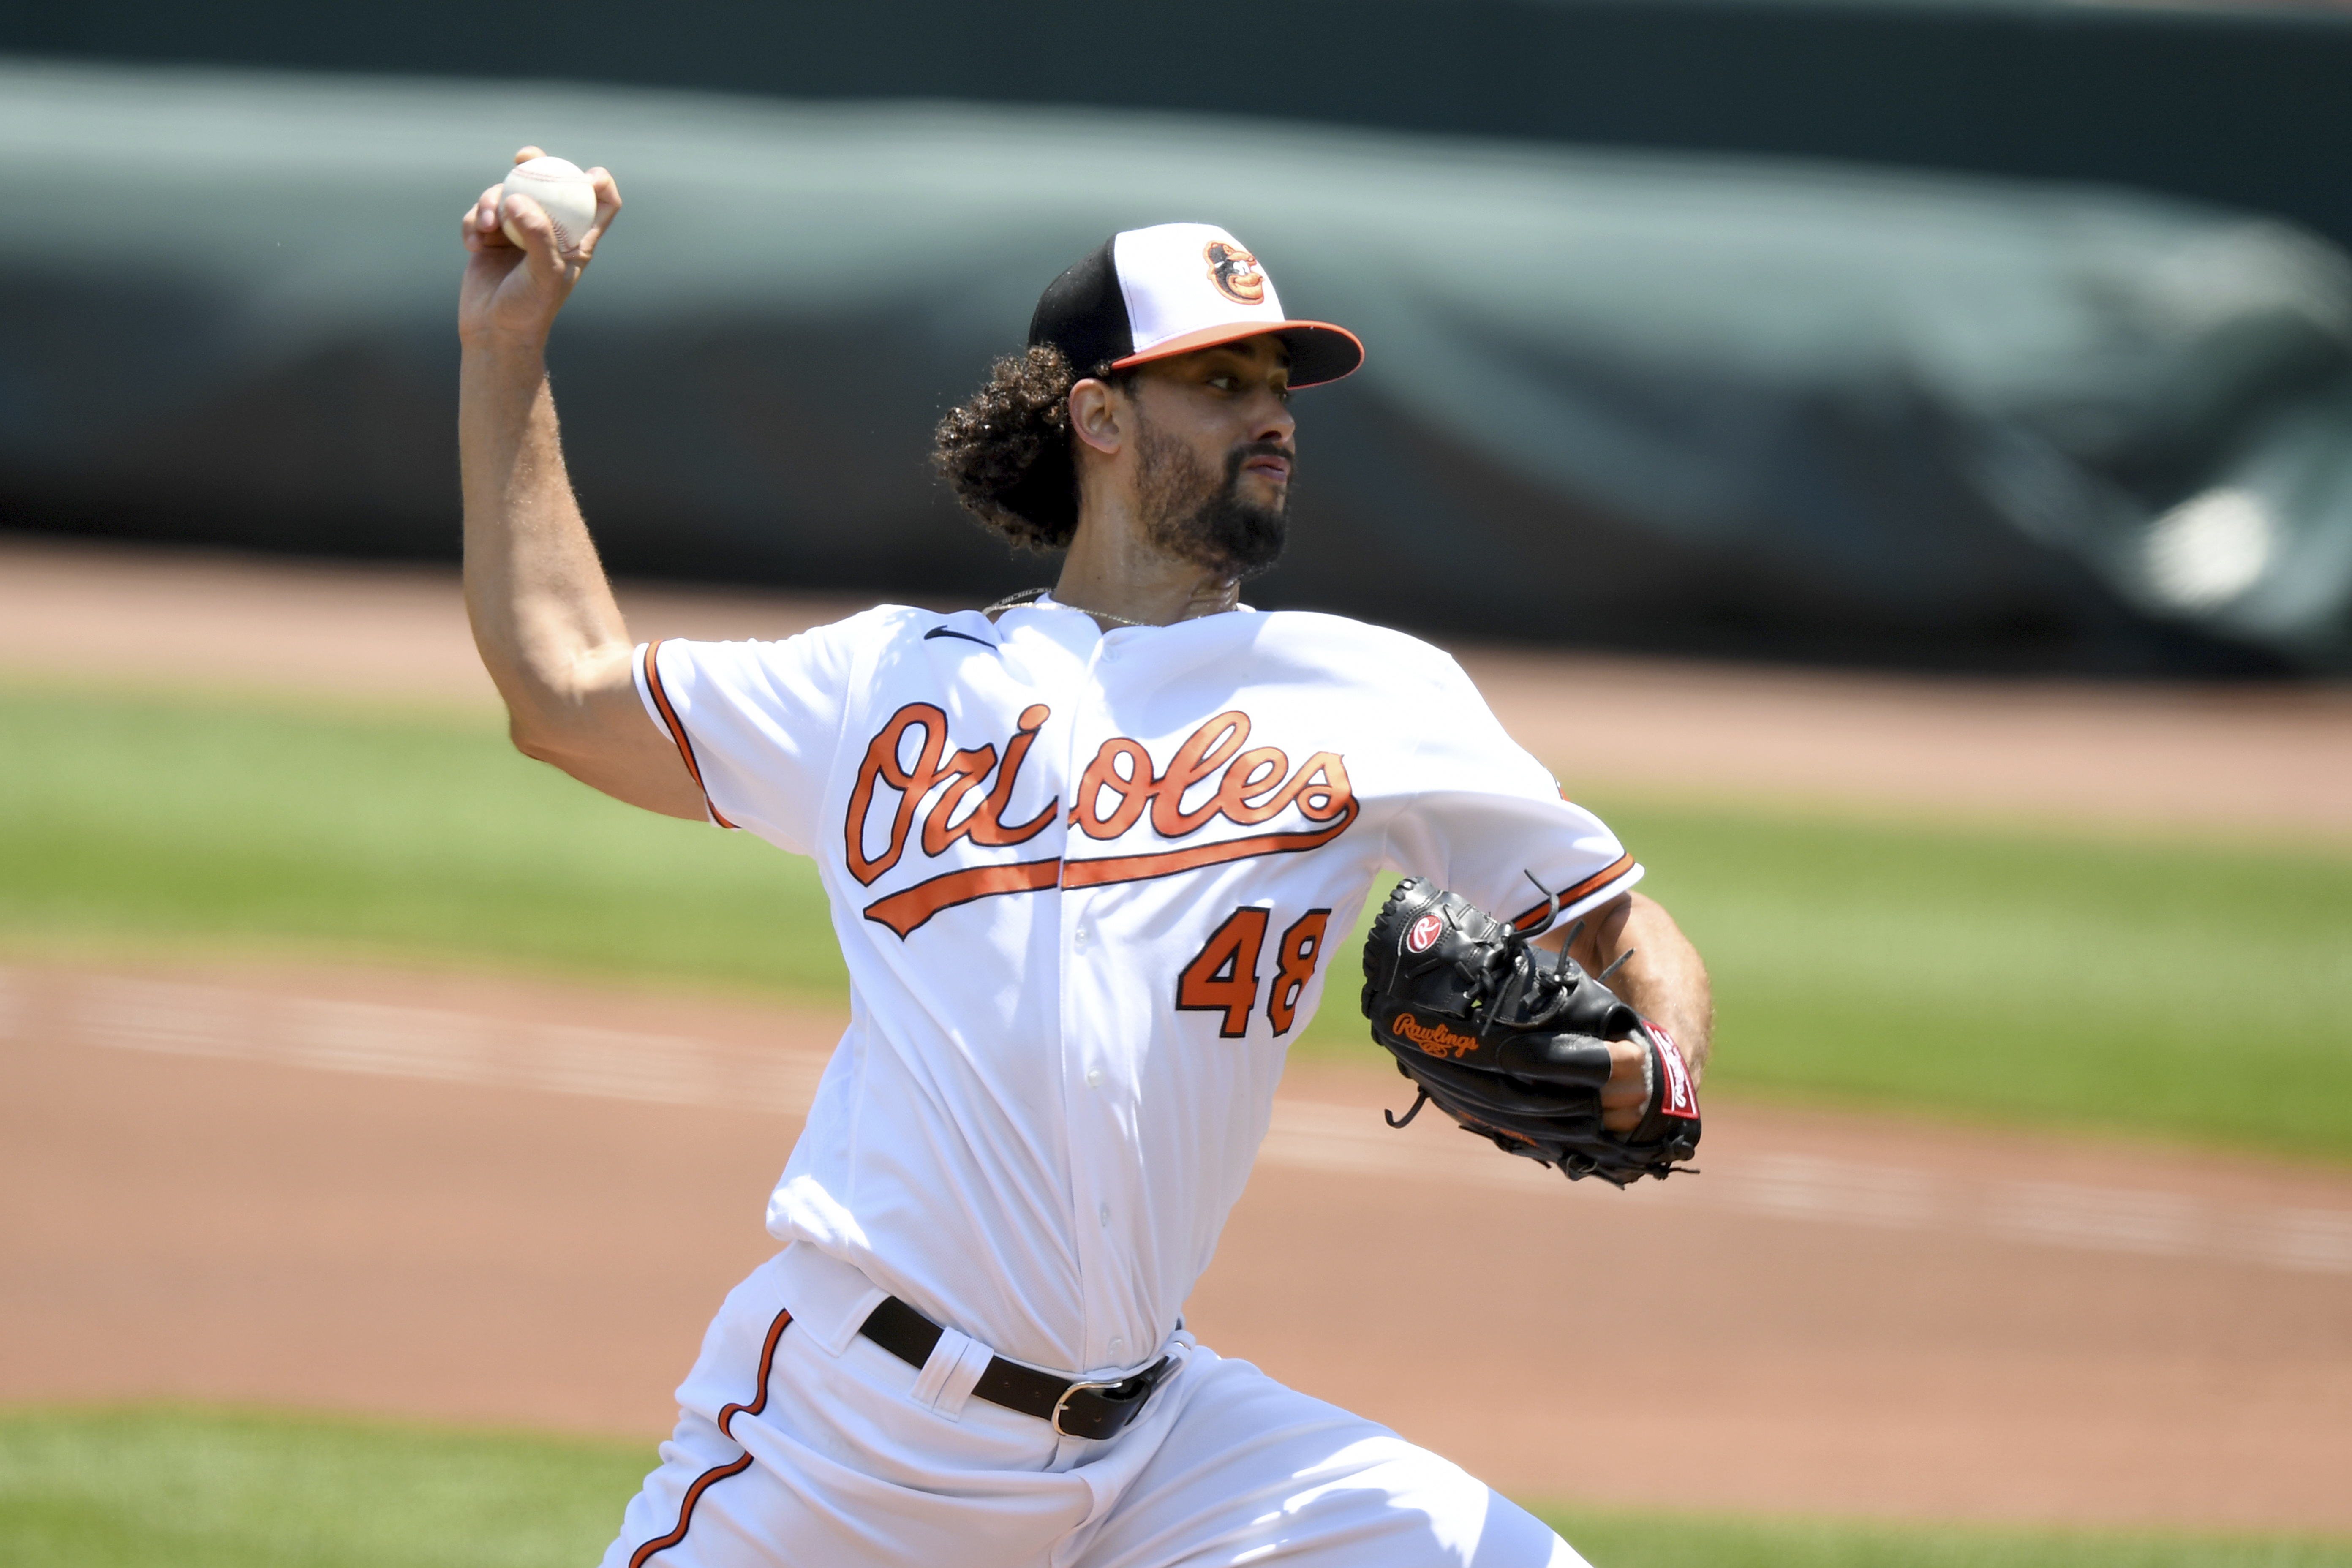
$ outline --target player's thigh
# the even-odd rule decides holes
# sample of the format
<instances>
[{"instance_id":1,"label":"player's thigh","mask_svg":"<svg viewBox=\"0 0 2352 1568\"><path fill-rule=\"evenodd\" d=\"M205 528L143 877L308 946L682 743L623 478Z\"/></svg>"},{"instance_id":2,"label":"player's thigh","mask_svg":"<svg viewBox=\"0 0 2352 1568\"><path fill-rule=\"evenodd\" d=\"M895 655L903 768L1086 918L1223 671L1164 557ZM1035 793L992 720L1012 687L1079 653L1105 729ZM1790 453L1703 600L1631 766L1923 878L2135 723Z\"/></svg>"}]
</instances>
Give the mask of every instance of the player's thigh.
<instances>
[{"instance_id":1,"label":"player's thigh","mask_svg":"<svg viewBox=\"0 0 2352 1568\"><path fill-rule=\"evenodd\" d=\"M729 1295L684 1385L678 1423L656 1469L629 1506L604 1568L931 1568L949 1562L970 1568L1030 1568L1091 1511L1093 1492L1082 1477L1050 1470L1056 1443L1044 1422L975 1401L952 1420L910 1397L917 1372L862 1337L835 1357L788 1319L772 1259Z\"/></svg>"},{"instance_id":2,"label":"player's thigh","mask_svg":"<svg viewBox=\"0 0 2352 1568\"><path fill-rule=\"evenodd\" d=\"M1582 1568L1583 1561L1545 1524L1455 1466L1368 1420L1286 1387L1248 1364L1200 1352L1184 1376L1201 1375L1167 1437L1071 1563L1071 1568L1205 1568L1217 1564L1277 1563L1297 1568Z\"/></svg>"}]
</instances>

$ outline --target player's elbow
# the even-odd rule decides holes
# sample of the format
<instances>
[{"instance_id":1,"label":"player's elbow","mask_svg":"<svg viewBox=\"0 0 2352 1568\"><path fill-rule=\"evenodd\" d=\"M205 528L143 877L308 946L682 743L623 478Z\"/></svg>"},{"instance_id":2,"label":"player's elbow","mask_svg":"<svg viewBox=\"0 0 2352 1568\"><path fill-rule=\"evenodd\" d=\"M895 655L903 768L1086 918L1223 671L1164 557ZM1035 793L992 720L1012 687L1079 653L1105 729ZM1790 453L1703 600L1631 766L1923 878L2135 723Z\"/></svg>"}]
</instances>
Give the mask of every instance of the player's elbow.
<instances>
[{"instance_id":1,"label":"player's elbow","mask_svg":"<svg viewBox=\"0 0 2352 1568\"><path fill-rule=\"evenodd\" d=\"M605 749L593 727L571 715L537 713L509 705L509 738L515 750L527 757L553 767L575 778L602 787L597 777Z\"/></svg>"},{"instance_id":2,"label":"player's elbow","mask_svg":"<svg viewBox=\"0 0 2352 1568\"><path fill-rule=\"evenodd\" d=\"M533 760L570 771L566 765L571 749L562 743L562 737L553 727L522 713L510 710L509 731L509 742L519 752Z\"/></svg>"}]
</instances>

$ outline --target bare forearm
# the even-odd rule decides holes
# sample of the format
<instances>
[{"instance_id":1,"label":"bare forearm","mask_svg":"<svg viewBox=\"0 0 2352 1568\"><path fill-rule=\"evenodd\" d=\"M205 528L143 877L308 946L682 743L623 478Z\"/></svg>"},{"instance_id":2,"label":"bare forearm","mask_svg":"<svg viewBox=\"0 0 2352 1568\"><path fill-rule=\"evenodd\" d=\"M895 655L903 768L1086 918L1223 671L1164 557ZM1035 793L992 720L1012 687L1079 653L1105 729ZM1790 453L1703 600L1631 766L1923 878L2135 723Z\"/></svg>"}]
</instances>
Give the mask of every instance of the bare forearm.
<instances>
[{"instance_id":1,"label":"bare forearm","mask_svg":"<svg viewBox=\"0 0 2352 1568\"><path fill-rule=\"evenodd\" d=\"M1664 907L1637 892L1597 912L1570 951L1590 970L1597 973L1629 952L1633 953L1610 979L1611 988L1674 1037L1696 1079L1703 1072L1709 1052L1713 1022L1711 987L1703 961Z\"/></svg>"},{"instance_id":2,"label":"bare forearm","mask_svg":"<svg viewBox=\"0 0 2352 1568\"><path fill-rule=\"evenodd\" d=\"M611 666L630 657L626 632L578 508L563 465L552 398L536 346L467 344L461 367L460 437L465 515L465 593L478 647L514 720L519 737L533 733L551 742L579 724L578 704L612 677Z\"/></svg>"},{"instance_id":3,"label":"bare forearm","mask_svg":"<svg viewBox=\"0 0 2352 1568\"><path fill-rule=\"evenodd\" d=\"M460 235L468 257L458 309L461 366L459 430L465 535L465 595L478 650L509 710L516 746L620 800L689 819L704 816L703 794L675 745L654 728L639 701L631 668L632 646L570 487L542 353L557 314L621 203L609 173L588 171L598 194L597 218L572 252L561 250L552 224L536 202L488 187L461 218ZM518 162L539 153L525 147Z\"/></svg>"}]
</instances>

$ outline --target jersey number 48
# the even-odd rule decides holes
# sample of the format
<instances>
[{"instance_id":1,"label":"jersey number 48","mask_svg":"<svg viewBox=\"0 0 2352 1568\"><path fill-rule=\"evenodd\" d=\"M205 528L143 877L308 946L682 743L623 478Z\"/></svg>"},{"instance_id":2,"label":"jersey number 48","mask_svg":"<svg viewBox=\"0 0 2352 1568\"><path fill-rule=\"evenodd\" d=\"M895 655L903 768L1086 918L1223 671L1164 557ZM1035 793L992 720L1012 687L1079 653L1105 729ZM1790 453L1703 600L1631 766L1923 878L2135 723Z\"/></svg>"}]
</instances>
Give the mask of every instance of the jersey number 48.
<instances>
[{"instance_id":1,"label":"jersey number 48","mask_svg":"<svg viewBox=\"0 0 2352 1568\"><path fill-rule=\"evenodd\" d=\"M1264 907L1244 906L1236 909L1215 931L1179 975L1175 1005L1180 1011L1221 1013L1219 1036L1229 1038L1244 1037L1259 995L1259 963L1273 912ZM1331 910L1319 908L1309 911L1285 929L1276 944L1277 967L1265 1003L1265 1014L1276 1037L1286 1034L1295 1023L1297 1004L1319 958Z\"/></svg>"}]
</instances>

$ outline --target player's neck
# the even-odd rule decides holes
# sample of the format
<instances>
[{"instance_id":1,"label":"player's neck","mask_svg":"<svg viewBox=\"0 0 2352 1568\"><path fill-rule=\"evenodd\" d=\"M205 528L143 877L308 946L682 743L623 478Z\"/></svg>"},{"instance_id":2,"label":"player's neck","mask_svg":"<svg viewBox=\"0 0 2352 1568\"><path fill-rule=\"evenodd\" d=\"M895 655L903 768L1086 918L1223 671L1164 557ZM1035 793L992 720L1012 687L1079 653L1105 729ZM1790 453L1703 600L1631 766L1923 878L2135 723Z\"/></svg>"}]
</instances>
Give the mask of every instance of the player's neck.
<instances>
[{"instance_id":1,"label":"player's neck","mask_svg":"<svg viewBox=\"0 0 2352 1568\"><path fill-rule=\"evenodd\" d=\"M1123 625L1164 625L1233 609L1239 602L1239 579L1153 548L1138 521L1123 512L1108 518L1099 509L1088 508L1068 549L1062 573L1052 594L1057 602L1092 614L1106 631Z\"/></svg>"}]
</instances>

